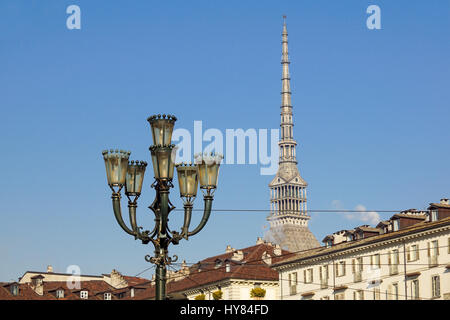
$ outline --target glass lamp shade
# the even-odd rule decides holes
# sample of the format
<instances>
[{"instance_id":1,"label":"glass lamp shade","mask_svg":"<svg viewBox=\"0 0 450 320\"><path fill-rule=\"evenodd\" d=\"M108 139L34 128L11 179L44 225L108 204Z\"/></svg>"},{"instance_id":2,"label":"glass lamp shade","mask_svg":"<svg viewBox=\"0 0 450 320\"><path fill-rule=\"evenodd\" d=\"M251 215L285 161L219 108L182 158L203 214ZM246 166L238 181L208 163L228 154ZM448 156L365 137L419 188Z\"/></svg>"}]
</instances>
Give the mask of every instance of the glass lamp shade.
<instances>
[{"instance_id":1,"label":"glass lamp shade","mask_svg":"<svg viewBox=\"0 0 450 320\"><path fill-rule=\"evenodd\" d=\"M155 179L166 180L173 180L174 164L176 156L176 149L175 145L154 145L150 147L150 148L155 178Z\"/></svg>"},{"instance_id":2,"label":"glass lamp shade","mask_svg":"<svg viewBox=\"0 0 450 320\"><path fill-rule=\"evenodd\" d=\"M220 163L224 156L218 154L216 155L211 154L207 155L197 154L195 160L196 165L197 163L198 169L200 185L200 188L205 189L217 189L218 177Z\"/></svg>"},{"instance_id":3,"label":"glass lamp shade","mask_svg":"<svg viewBox=\"0 0 450 320\"><path fill-rule=\"evenodd\" d=\"M102 153L104 158L106 171L107 175L107 181L109 186L112 187L116 186L121 187L125 184L128 165L128 160L131 152L127 152L122 150L109 150L111 151L104 150Z\"/></svg>"},{"instance_id":4,"label":"glass lamp shade","mask_svg":"<svg viewBox=\"0 0 450 320\"><path fill-rule=\"evenodd\" d=\"M151 116L146 120L150 123L153 140L153 145L171 145L171 140L174 124L177 119L174 115L167 115L163 114L162 116L160 114Z\"/></svg>"},{"instance_id":5,"label":"glass lamp shade","mask_svg":"<svg viewBox=\"0 0 450 320\"><path fill-rule=\"evenodd\" d=\"M180 197L196 197L198 188L198 167L195 165L180 164L176 166L180 192Z\"/></svg>"},{"instance_id":6,"label":"glass lamp shade","mask_svg":"<svg viewBox=\"0 0 450 320\"><path fill-rule=\"evenodd\" d=\"M129 161L126 177L125 191L126 195L133 196L139 196L141 192L143 183L144 175L146 169L147 163L143 161L139 162L140 161Z\"/></svg>"}]
</instances>

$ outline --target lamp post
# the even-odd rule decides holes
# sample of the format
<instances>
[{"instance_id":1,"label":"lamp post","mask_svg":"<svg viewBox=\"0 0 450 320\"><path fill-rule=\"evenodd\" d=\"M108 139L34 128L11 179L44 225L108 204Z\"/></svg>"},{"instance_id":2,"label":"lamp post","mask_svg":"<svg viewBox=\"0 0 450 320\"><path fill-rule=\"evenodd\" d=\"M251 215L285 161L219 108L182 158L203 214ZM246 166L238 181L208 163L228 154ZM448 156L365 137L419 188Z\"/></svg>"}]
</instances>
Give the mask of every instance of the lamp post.
<instances>
[{"instance_id":1,"label":"lamp post","mask_svg":"<svg viewBox=\"0 0 450 320\"><path fill-rule=\"evenodd\" d=\"M154 256L146 255L145 260L156 265L155 285L156 289L155 295L157 300L163 300L166 296L166 276L167 266L179 259L176 255L169 257L168 248L171 243L177 245L181 239L186 239L200 232L206 224L210 216L214 194L217 184L219 168L223 155L196 154L194 164L182 164L174 165L176 153L176 147L170 143L176 117L169 115L153 115L146 120L150 123L153 140L150 150L154 173L154 181L151 186L156 190L156 196L153 202L149 207L155 215L155 223L152 231L146 230L138 226L136 218L137 201L141 193L147 163L143 161L128 161L131 153L121 150L106 150L102 152L105 163L108 184L112 191L112 202L115 218L122 229L144 244L152 243L154 247ZM168 217L171 211L175 208L169 200L170 188L175 187L172 183L175 166L178 177L180 196L183 200L184 210L184 223L179 233L168 228ZM189 231L194 201L197 195L198 185L202 188L204 203L203 217L197 227ZM121 209L121 191L124 186L128 202L130 229L123 219Z\"/></svg>"}]
</instances>

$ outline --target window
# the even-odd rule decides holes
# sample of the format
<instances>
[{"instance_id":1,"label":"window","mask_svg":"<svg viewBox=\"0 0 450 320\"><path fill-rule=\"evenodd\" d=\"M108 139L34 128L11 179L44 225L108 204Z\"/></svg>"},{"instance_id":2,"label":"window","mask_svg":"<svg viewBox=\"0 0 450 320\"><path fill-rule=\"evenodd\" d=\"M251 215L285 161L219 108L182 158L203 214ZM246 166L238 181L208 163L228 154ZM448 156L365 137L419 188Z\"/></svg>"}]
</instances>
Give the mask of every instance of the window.
<instances>
[{"instance_id":1,"label":"window","mask_svg":"<svg viewBox=\"0 0 450 320\"><path fill-rule=\"evenodd\" d=\"M218 268L222 266L222 260L220 259L216 259L215 262L215 268Z\"/></svg>"},{"instance_id":2,"label":"window","mask_svg":"<svg viewBox=\"0 0 450 320\"><path fill-rule=\"evenodd\" d=\"M393 283L395 284L392 284L391 288L390 299L393 300L398 300L399 289L398 284L399 283Z\"/></svg>"},{"instance_id":3,"label":"window","mask_svg":"<svg viewBox=\"0 0 450 320\"><path fill-rule=\"evenodd\" d=\"M104 300L111 300L111 293L104 293Z\"/></svg>"},{"instance_id":4,"label":"window","mask_svg":"<svg viewBox=\"0 0 450 320\"><path fill-rule=\"evenodd\" d=\"M133 297L135 296L135 289L133 288L131 288L130 292L130 296Z\"/></svg>"},{"instance_id":5,"label":"window","mask_svg":"<svg viewBox=\"0 0 450 320\"><path fill-rule=\"evenodd\" d=\"M373 299L376 300L380 300L380 288L374 288L373 293Z\"/></svg>"},{"instance_id":6,"label":"window","mask_svg":"<svg viewBox=\"0 0 450 320\"><path fill-rule=\"evenodd\" d=\"M390 251L388 255L388 266L389 264L390 275L398 274L399 255L399 253L398 249L393 249L395 250Z\"/></svg>"},{"instance_id":7,"label":"window","mask_svg":"<svg viewBox=\"0 0 450 320\"><path fill-rule=\"evenodd\" d=\"M229 262L227 260L226 265L226 272L230 272L231 267Z\"/></svg>"},{"instance_id":8,"label":"window","mask_svg":"<svg viewBox=\"0 0 450 320\"><path fill-rule=\"evenodd\" d=\"M416 280L411 281L411 298L414 299L419 299L419 280L416 279Z\"/></svg>"},{"instance_id":9,"label":"window","mask_svg":"<svg viewBox=\"0 0 450 320\"><path fill-rule=\"evenodd\" d=\"M10 289L11 293L13 296L17 296L19 292L19 290L18 285L14 284L15 285L12 285Z\"/></svg>"},{"instance_id":10,"label":"window","mask_svg":"<svg viewBox=\"0 0 450 320\"><path fill-rule=\"evenodd\" d=\"M83 299L88 299L88 291L82 290L84 291L80 291L80 298Z\"/></svg>"},{"instance_id":11,"label":"window","mask_svg":"<svg viewBox=\"0 0 450 320\"><path fill-rule=\"evenodd\" d=\"M409 262L416 261L419 259L419 246L417 245L412 245L408 247L407 248L407 259Z\"/></svg>"},{"instance_id":12,"label":"window","mask_svg":"<svg viewBox=\"0 0 450 320\"><path fill-rule=\"evenodd\" d=\"M362 290L358 290L353 292L353 296L354 300L364 300L364 291Z\"/></svg>"},{"instance_id":13,"label":"window","mask_svg":"<svg viewBox=\"0 0 450 320\"><path fill-rule=\"evenodd\" d=\"M398 231L400 228L400 221L398 220L394 220L393 223L393 231Z\"/></svg>"},{"instance_id":14,"label":"window","mask_svg":"<svg viewBox=\"0 0 450 320\"><path fill-rule=\"evenodd\" d=\"M363 257L359 257L357 258L352 260L352 273L357 273L363 271Z\"/></svg>"},{"instance_id":15,"label":"window","mask_svg":"<svg viewBox=\"0 0 450 320\"><path fill-rule=\"evenodd\" d=\"M296 292L297 287L297 272L293 272L295 273L290 273L288 276L289 285L290 291L290 295L294 295L298 292Z\"/></svg>"},{"instance_id":16,"label":"window","mask_svg":"<svg viewBox=\"0 0 450 320\"><path fill-rule=\"evenodd\" d=\"M437 275L433 276L432 277L432 298L436 298L440 297L440 277Z\"/></svg>"},{"instance_id":17,"label":"window","mask_svg":"<svg viewBox=\"0 0 450 320\"><path fill-rule=\"evenodd\" d=\"M370 265L372 269L376 269L380 268L381 264L380 263L380 254L375 254L370 257Z\"/></svg>"},{"instance_id":18,"label":"window","mask_svg":"<svg viewBox=\"0 0 450 320\"><path fill-rule=\"evenodd\" d=\"M319 270L319 274L320 280L321 289L327 288L328 286L328 277L329 279L328 270L328 265L324 265L326 266L320 266Z\"/></svg>"},{"instance_id":19,"label":"window","mask_svg":"<svg viewBox=\"0 0 450 320\"><path fill-rule=\"evenodd\" d=\"M345 300L345 293L337 293L339 294L335 294L335 300Z\"/></svg>"},{"instance_id":20,"label":"window","mask_svg":"<svg viewBox=\"0 0 450 320\"><path fill-rule=\"evenodd\" d=\"M304 283L312 283L313 281L313 270L311 267L310 269L304 270Z\"/></svg>"},{"instance_id":21,"label":"window","mask_svg":"<svg viewBox=\"0 0 450 320\"><path fill-rule=\"evenodd\" d=\"M436 210L432 210L431 213L431 219L432 223L433 221L437 221L438 219L438 211Z\"/></svg>"},{"instance_id":22,"label":"window","mask_svg":"<svg viewBox=\"0 0 450 320\"><path fill-rule=\"evenodd\" d=\"M426 243L428 244L427 245L427 252L429 263L429 267L434 267L438 266L438 265L439 245L437 240Z\"/></svg>"},{"instance_id":23,"label":"window","mask_svg":"<svg viewBox=\"0 0 450 320\"><path fill-rule=\"evenodd\" d=\"M59 288L56 292L56 298L64 298L64 290L60 289Z\"/></svg>"},{"instance_id":24,"label":"window","mask_svg":"<svg viewBox=\"0 0 450 320\"><path fill-rule=\"evenodd\" d=\"M345 261L341 261L337 263L336 262L335 268L336 266L336 277L345 276L346 269L345 266Z\"/></svg>"}]
</instances>

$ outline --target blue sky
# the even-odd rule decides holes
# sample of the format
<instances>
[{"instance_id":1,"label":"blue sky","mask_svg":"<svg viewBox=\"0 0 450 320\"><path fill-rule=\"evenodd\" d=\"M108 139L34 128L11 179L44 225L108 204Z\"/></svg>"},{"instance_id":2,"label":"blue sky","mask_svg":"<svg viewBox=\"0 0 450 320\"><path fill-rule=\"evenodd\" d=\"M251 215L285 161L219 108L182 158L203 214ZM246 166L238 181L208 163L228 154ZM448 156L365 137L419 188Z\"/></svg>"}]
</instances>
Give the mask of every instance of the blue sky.
<instances>
[{"instance_id":1,"label":"blue sky","mask_svg":"<svg viewBox=\"0 0 450 320\"><path fill-rule=\"evenodd\" d=\"M0 138L2 177L0 200L1 225L0 242L0 281L16 279L27 270L44 270L50 263L56 272L64 272L69 265L79 265L83 274L109 273L113 267L131 276L149 267L143 256L154 251L123 233L114 220L101 152L105 148L116 147L132 150L133 159L149 161L150 130L145 118L156 113L170 113L178 116L177 127L193 130L193 120L202 120L204 128L257 128L278 128L281 81L281 43L282 14L288 15L288 25L295 128L300 171L308 184L308 206L312 209L353 209L360 205L372 210L424 209L431 202L450 196L450 159L448 121L450 114L449 72L450 68L450 3L446 1L225 1L52 1L3 0L0 4ZM236 248L252 245L264 231L266 213L234 213L214 213L202 233L169 250L190 263L223 252L228 243ZM259 165L225 165L221 169L214 207L218 209L269 209L269 176L261 176ZM310 228L320 241L328 233L362 224L362 220L340 213L312 213ZM153 221L147 207L154 198L149 167L137 217L148 229ZM371 3L381 7L382 30L368 30L366 9ZM68 30L66 8L72 4L81 6L82 30ZM179 209L182 205L176 188L170 198ZM180 225L179 212L171 220L177 230ZM201 208L202 200L197 198L196 208ZM380 213L382 219L392 215Z\"/></svg>"}]
</instances>

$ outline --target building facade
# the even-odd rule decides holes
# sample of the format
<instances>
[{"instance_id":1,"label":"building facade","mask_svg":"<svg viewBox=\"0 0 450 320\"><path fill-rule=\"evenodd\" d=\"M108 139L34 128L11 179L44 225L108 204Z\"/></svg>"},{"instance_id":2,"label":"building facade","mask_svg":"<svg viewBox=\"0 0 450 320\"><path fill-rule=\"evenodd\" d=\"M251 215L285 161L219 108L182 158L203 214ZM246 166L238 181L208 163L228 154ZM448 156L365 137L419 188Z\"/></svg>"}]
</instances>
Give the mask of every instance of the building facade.
<instances>
[{"instance_id":1,"label":"building facade","mask_svg":"<svg viewBox=\"0 0 450 320\"><path fill-rule=\"evenodd\" d=\"M427 211L408 210L393 216L390 220L382 222L375 228L364 226L351 230L338 232L324 238L325 246L305 252L284 257L274 263L273 268L279 272L280 288L280 298L288 300L304 300L308 299L327 300L411 300L450 299L450 205L448 199L444 199L439 203L432 203Z\"/></svg>"},{"instance_id":2,"label":"building facade","mask_svg":"<svg viewBox=\"0 0 450 320\"><path fill-rule=\"evenodd\" d=\"M144 278L129 276L124 276L116 270L112 270L111 274L93 275L76 275L64 273L57 273L53 272L53 268L49 265L47 272L29 271L25 272L18 282L0 283L0 300L115 300L122 299L133 296L146 288L143 284L147 284L151 281Z\"/></svg>"},{"instance_id":3,"label":"building facade","mask_svg":"<svg viewBox=\"0 0 450 320\"><path fill-rule=\"evenodd\" d=\"M285 16L284 21L282 35L282 62L281 122L280 127L281 135L279 143L279 165L278 170L274 178L269 184L270 192L270 206L271 210L268 220L270 224L270 229L265 237L267 241L279 244L282 248L293 252L318 247L320 244L308 228L308 221L310 218L307 211L307 182L302 178L298 169L298 165L296 155L296 147L297 143L294 139L293 134L293 108L291 100L288 47L288 36Z\"/></svg>"}]
</instances>

